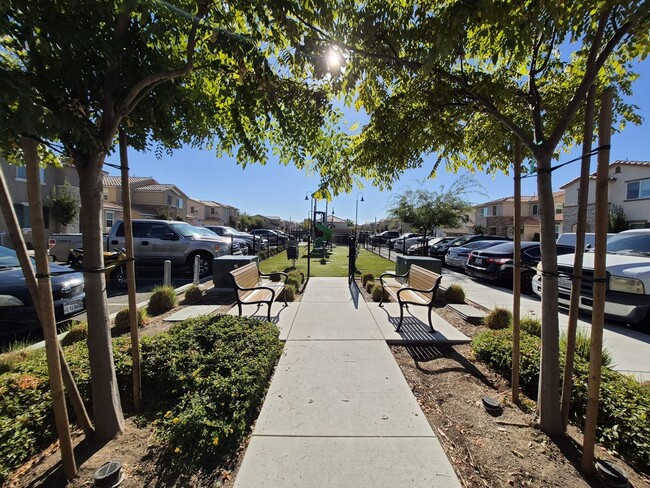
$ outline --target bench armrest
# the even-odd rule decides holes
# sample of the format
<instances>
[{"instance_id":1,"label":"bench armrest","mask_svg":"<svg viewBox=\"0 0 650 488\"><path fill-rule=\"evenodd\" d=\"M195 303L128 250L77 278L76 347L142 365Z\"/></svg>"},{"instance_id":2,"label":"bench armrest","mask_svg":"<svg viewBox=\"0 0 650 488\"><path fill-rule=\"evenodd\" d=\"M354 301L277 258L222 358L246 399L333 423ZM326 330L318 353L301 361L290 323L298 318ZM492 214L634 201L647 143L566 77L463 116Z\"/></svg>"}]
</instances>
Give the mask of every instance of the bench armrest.
<instances>
[{"instance_id":1,"label":"bench armrest","mask_svg":"<svg viewBox=\"0 0 650 488\"><path fill-rule=\"evenodd\" d=\"M260 271L260 273L259 271L260 276L270 277L274 275L279 275L284 276L285 283L288 277L287 273L282 272L264 273Z\"/></svg>"},{"instance_id":2,"label":"bench armrest","mask_svg":"<svg viewBox=\"0 0 650 488\"><path fill-rule=\"evenodd\" d=\"M406 277L408 276L408 272L404 274L388 273L384 273L380 275L379 279L382 286L384 285L383 278L384 276L403 277L401 278Z\"/></svg>"}]
</instances>

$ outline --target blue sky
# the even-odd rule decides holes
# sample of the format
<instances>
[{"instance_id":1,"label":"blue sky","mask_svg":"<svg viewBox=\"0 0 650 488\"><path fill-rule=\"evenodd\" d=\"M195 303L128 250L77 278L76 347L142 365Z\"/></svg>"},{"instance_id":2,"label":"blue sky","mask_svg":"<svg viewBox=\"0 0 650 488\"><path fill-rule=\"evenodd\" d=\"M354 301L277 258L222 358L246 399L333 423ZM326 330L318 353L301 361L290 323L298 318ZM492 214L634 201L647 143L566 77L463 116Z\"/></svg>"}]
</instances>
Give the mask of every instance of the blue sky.
<instances>
[{"instance_id":1,"label":"blue sky","mask_svg":"<svg viewBox=\"0 0 650 488\"><path fill-rule=\"evenodd\" d=\"M306 218L309 211L309 202L305 201L305 194L314 190L318 184L318 177L298 170L292 166L284 166L273 160L267 165L250 165L245 169L237 165L233 159L217 158L213 152L186 148L158 160L153 153L142 154L132 150L128 156L131 176L152 176L162 183L174 184L192 198L217 201L234 206L249 214L275 215L295 221ZM333 206L336 217L355 219L355 203L361 191L365 201L359 203L358 218L359 224L386 217L391 195L407 187L415 187L428 176L436 156L430 156L422 168L406 171L390 192L381 192L367 182L362 189L357 188L353 193L336 197L329 205L329 212ZM633 86L634 94L630 101L637 105L645 121L641 126L628 125L622 133L612 134L611 160L650 160L650 59L636 66L640 76ZM513 195L512 177L500 174L495 176L476 174L488 193L486 197L477 194L472 200L476 203ZM576 177L579 172L579 163L575 162L554 172L553 179L554 189ZM425 188L437 189L443 184L447 189L458 176L441 170L436 179L425 181ZM536 193L536 178L522 180L522 195L532 195ZM575 149L572 153L562 155L559 162L567 161L578 155ZM349 123L355 122L355 114L346 113ZM318 210L324 210L325 201L320 201ZM118 174L117 170L105 167L112 174ZM363 122L364 116L357 115L357 121ZM592 169L595 170L596 160L592 157Z\"/></svg>"}]
</instances>

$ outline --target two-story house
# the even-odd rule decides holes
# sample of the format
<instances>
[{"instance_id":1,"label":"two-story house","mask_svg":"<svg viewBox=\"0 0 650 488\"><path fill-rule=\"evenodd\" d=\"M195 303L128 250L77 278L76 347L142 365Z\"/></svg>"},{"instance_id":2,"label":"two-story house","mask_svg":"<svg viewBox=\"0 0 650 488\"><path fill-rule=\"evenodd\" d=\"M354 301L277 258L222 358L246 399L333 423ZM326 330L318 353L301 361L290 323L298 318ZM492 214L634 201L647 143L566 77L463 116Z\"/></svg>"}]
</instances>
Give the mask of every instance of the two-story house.
<instances>
[{"instance_id":1,"label":"two-story house","mask_svg":"<svg viewBox=\"0 0 650 488\"><path fill-rule=\"evenodd\" d=\"M201 201L190 198L187 203L187 222L193 225L199 226L210 225L206 223L206 205Z\"/></svg>"},{"instance_id":2,"label":"two-story house","mask_svg":"<svg viewBox=\"0 0 650 488\"><path fill-rule=\"evenodd\" d=\"M237 208L214 201L200 200L199 203L203 204L205 209L204 220L204 225L210 225L229 226L236 227L236 222L239 216L239 211Z\"/></svg>"},{"instance_id":3,"label":"two-story house","mask_svg":"<svg viewBox=\"0 0 650 488\"><path fill-rule=\"evenodd\" d=\"M624 161L618 160L611 163L608 168L609 183L608 188L608 201L610 208L614 205L622 207L630 228L650 228L650 161ZM577 214L579 178L575 178L561 187L566 193L564 208L564 232L575 232L577 221ZM588 216L586 232L594 232L596 193L595 195L596 172L589 176L589 193L587 209Z\"/></svg>"},{"instance_id":4,"label":"two-story house","mask_svg":"<svg viewBox=\"0 0 650 488\"><path fill-rule=\"evenodd\" d=\"M181 220L185 221L187 216L187 203L190 199L185 193L173 184L156 184L141 186L132 189L132 205L138 212L152 214L159 217L164 217L173 220Z\"/></svg>"},{"instance_id":5,"label":"two-story house","mask_svg":"<svg viewBox=\"0 0 650 488\"><path fill-rule=\"evenodd\" d=\"M5 159L0 158L0 165L19 224L22 229L25 240L28 245L32 245L30 209L28 199L26 170L25 166L17 166L9 164ZM50 217L51 198L55 189L63 185L66 181L71 185L73 192L78 193L79 180L77 173L73 166L64 162L62 167L48 166L40 169L41 192L43 201L43 209L46 235L59 231L58 225ZM13 248L4 216L0 212L0 244ZM67 226L67 232L79 232L78 220Z\"/></svg>"},{"instance_id":6,"label":"two-story house","mask_svg":"<svg viewBox=\"0 0 650 488\"><path fill-rule=\"evenodd\" d=\"M515 198L510 196L481 204L476 206L475 225L483 229L485 234L513 237L514 231ZM541 228L539 196L521 196L522 240L539 240ZM563 205L565 197L564 191L553 192L556 236L563 231Z\"/></svg>"}]
</instances>

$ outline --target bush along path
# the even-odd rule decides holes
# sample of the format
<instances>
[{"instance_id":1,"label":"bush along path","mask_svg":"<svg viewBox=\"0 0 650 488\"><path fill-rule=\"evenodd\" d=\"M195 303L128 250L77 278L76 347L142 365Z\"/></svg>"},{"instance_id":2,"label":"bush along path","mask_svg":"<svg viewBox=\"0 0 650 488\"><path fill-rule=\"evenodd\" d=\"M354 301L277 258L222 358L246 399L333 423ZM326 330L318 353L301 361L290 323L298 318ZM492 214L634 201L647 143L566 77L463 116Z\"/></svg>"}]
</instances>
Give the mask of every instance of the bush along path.
<instances>
[{"instance_id":1,"label":"bush along path","mask_svg":"<svg viewBox=\"0 0 650 488\"><path fill-rule=\"evenodd\" d=\"M650 474L650 386L641 384L633 378L620 374L606 366L610 360L604 350L598 420L597 440L606 448L618 454L629 463L646 474ZM505 378L510 378L512 363L512 329L482 331L473 338L472 347L475 357ZM521 388L531 398L536 398L539 378L540 346L539 328L535 321L522 322L520 381ZM582 337L578 342L571 407L572 421L582 429L586 412L589 351L588 338Z\"/></svg>"},{"instance_id":2,"label":"bush along path","mask_svg":"<svg viewBox=\"0 0 650 488\"><path fill-rule=\"evenodd\" d=\"M153 422L160 463L166 472L171 469L178 473L210 472L218 468L223 461L234 456L242 441L249 432L265 394L271 374L282 350L277 327L273 324L252 319L229 316L193 318L173 326L169 331L141 338L142 382L145 388L143 422ZM43 350L3 355L0 364L0 482L4 483L15 468L56 440ZM126 337L113 339L115 363L122 401L126 407L132 404L130 340ZM85 402L90 402L90 387L87 346L83 341L65 347L67 359Z\"/></svg>"}]
</instances>

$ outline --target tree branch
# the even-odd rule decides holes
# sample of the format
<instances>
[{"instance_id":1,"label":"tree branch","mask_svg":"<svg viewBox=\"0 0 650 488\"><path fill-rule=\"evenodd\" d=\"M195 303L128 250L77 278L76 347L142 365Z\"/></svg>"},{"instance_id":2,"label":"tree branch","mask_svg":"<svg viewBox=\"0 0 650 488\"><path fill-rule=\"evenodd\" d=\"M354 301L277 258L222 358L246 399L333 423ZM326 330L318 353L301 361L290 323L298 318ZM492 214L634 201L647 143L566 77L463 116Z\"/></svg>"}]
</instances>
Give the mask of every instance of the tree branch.
<instances>
[{"instance_id":1,"label":"tree branch","mask_svg":"<svg viewBox=\"0 0 650 488\"><path fill-rule=\"evenodd\" d=\"M589 89L593 83L599 71L605 63L608 57L617 45L629 32L633 26L633 22L629 21L622 25L618 31L616 31L605 45L601 52L600 47L610 12L609 10L601 14L598 27L587 60L585 72L584 76L573 97L569 102L565 111L565 115L558 122L547 141L550 146L556 147L569 125L571 120L584 100ZM644 5L647 7L647 1Z\"/></svg>"}]
</instances>

